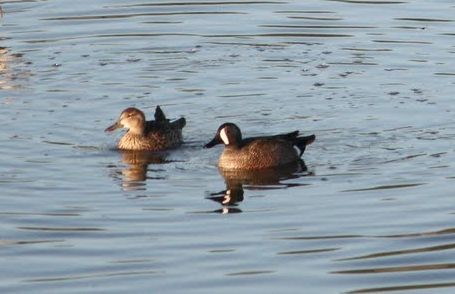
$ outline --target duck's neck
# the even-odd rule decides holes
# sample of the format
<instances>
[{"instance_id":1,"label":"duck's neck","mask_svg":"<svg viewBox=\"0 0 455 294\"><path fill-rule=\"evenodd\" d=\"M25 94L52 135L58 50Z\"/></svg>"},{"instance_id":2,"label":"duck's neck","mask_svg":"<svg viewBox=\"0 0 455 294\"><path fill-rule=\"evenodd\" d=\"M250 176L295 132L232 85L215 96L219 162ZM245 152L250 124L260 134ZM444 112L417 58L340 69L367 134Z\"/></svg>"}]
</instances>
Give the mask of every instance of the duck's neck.
<instances>
[{"instance_id":1,"label":"duck's neck","mask_svg":"<svg viewBox=\"0 0 455 294\"><path fill-rule=\"evenodd\" d=\"M236 143L234 143L236 144L232 143L228 145L225 145L225 148L233 150L238 149L240 149L240 145Z\"/></svg>"},{"instance_id":2,"label":"duck's neck","mask_svg":"<svg viewBox=\"0 0 455 294\"><path fill-rule=\"evenodd\" d=\"M137 126L133 128L130 128L128 132L133 135L139 136L143 136L145 133L145 126L143 125L139 126Z\"/></svg>"}]
</instances>

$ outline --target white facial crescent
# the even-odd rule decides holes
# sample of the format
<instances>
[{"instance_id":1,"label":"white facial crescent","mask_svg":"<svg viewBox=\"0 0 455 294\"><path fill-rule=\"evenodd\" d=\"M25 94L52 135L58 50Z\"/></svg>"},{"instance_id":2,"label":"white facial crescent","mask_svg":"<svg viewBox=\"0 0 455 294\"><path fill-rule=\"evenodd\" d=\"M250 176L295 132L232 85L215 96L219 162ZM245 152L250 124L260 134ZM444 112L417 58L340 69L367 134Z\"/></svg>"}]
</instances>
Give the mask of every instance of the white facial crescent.
<instances>
[{"instance_id":1,"label":"white facial crescent","mask_svg":"<svg viewBox=\"0 0 455 294\"><path fill-rule=\"evenodd\" d=\"M226 132L225 128L223 128L220 132L220 136L222 140L225 145L229 145L229 140L227 135Z\"/></svg>"}]
</instances>

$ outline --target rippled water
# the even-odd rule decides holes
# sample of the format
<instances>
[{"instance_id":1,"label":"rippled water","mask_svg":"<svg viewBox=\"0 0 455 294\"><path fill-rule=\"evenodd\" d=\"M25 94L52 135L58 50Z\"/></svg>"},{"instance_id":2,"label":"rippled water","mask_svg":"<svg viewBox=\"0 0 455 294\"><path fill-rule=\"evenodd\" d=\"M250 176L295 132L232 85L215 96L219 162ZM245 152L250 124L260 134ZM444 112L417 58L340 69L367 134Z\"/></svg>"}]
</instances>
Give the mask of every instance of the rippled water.
<instances>
[{"instance_id":1,"label":"rippled water","mask_svg":"<svg viewBox=\"0 0 455 294\"><path fill-rule=\"evenodd\" d=\"M0 252L2 259L0 286L2 292L66 293L107 292L264 293L292 293L445 292L454 292L455 211L453 201L455 147L454 97L455 77L455 4L451 1L145 1L2 1L0 44L0 192ZM246 136L297 130L318 135L304 156L306 168L250 174L220 174L215 165L222 148L201 149L225 120L239 124ZM160 154L133 157L112 150L119 135L107 135L102 131L128 106L140 107L149 117L158 103L169 117L186 116L185 145L180 149Z\"/></svg>"}]
</instances>

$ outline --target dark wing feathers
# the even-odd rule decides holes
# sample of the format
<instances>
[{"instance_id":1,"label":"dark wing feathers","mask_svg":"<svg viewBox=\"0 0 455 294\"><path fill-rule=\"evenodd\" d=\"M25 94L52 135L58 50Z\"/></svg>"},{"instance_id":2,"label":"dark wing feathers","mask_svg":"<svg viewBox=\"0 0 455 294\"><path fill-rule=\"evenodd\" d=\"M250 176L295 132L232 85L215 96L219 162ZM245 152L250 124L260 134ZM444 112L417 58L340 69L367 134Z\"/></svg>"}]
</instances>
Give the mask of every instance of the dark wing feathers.
<instances>
[{"instance_id":1,"label":"dark wing feathers","mask_svg":"<svg viewBox=\"0 0 455 294\"><path fill-rule=\"evenodd\" d=\"M172 122L168 119L166 117L164 113L161 109L160 106L157 106L155 111L155 115L154 116L155 120L146 122L146 130L147 132L152 131L156 131L170 129L181 129L186 125L186 121L183 117Z\"/></svg>"},{"instance_id":2,"label":"dark wing feathers","mask_svg":"<svg viewBox=\"0 0 455 294\"><path fill-rule=\"evenodd\" d=\"M299 134L299 131L297 130L289 133L280 134L273 137L276 137L282 139L289 140L291 141L297 139Z\"/></svg>"},{"instance_id":3,"label":"dark wing feathers","mask_svg":"<svg viewBox=\"0 0 455 294\"><path fill-rule=\"evenodd\" d=\"M160 107L161 106L157 106L155 112L155 121L158 122L164 122L168 121L165 116L163 112Z\"/></svg>"},{"instance_id":4,"label":"dark wing feathers","mask_svg":"<svg viewBox=\"0 0 455 294\"><path fill-rule=\"evenodd\" d=\"M297 130L289 133L285 133L276 135L266 136L259 136L246 138L242 140L242 144L243 146L255 140L262 139L269 140L273 140L280 139L288 141L294 141L297 137L299 133L299 131Z\"/></svg>"},{"instance_id":5,"label":"dark wing feathers","mask_svg":"<svg viewBox=\"0 0 455 294\"><path fill-rule=\"evenodd\" d=\"M294 145L300 150L299 157L301 157L305 150L306 146L314 142L316 137L315 135L305 136L297 136L299 135L299 131L293 131L293 132L275 135L269 136L261 136L246 138L242 140L242 142L241 147L246 145L252 142L253 141L260 139L265 140L283 140L291 142Z\"/></svg>"}]
</instances>

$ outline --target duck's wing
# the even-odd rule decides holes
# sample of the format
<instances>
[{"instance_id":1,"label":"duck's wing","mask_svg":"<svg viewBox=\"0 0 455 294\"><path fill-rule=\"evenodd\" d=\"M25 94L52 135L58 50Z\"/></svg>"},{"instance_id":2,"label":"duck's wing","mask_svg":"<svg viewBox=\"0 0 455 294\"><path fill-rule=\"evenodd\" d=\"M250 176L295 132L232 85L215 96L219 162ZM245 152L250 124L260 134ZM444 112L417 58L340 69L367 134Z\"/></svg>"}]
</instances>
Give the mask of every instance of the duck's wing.
<instances>
[{"instance_id":1,"label":"duck's wing","mask_svg":"<svg viewBox=\"0 0 455 294\"><path fill-rule=\"evenodd\" d=\"M157 106L155 112L155 121L146 122L148 123L146 124L150 124L151 127L156 126L164 127L168 127L172 129L181 129L186 125L186 121L183 117L172 122L168 119L166 117L163 111L161 110L160 106Z\"/></svg>"},{"instance_id":2,"label":"duck's wing","mask_svg":"<svg viewBox=\"0 0 455 294\"><path fill-rule=\"evenodd\" d=\"M262 136L246 138L242 140L241 148L251 144L253 142L258 140L273 141L286 141L295 146L299 149L300 152L299 155L300 158L303 154L307 145L309 145L315 141L316 137L315 135L303 136L298 137L300 131L294 131L292 132L269 136Z\"/></svg>"},{"instance_id":3,"label":"duck's wing","mask_svg":"<svg viewBox=\"0 0 455 294\"><path fill-rule=\"evenodd\" d=\"M288 141L293 142L298 138L299 131L297 130L292 132L275 135L267 136L263 136L249 137L242 140L242 145L244 146L256 140L284 140Z\"/></svg>"},{"instance_id":4,"label":"duck's wing","mask_svg":"<svg viewBox=\"0 0 455 294\"><path fill-rule=\"evenodd\" d=\"M164 113L161 109L159 105L158 105L155 110L155 115L154 113L155 121L158 123L162 123L169 122L169 121L166 117Z\"/></svg>"},{"instance_id":5,"label":"duck's wing","mask_svg":"<svg viewBox=\"0 0 455 294\"><path fill-rule=\"evenodd\" d=\"M273 138L278 139L282 139L291 141L295 140L298 136L299 135L299 131L297 130L292 132L280 134L279 135L271 136Z\"/></svg>"}]
</instances>

